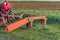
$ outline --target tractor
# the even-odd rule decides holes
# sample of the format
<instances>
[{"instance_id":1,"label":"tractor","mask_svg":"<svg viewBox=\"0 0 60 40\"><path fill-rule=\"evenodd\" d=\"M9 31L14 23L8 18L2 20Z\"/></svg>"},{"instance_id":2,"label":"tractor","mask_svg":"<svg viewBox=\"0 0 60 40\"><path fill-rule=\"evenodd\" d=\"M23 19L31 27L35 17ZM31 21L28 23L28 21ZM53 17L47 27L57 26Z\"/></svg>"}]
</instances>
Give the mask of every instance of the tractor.
<instances>
[{"instance_id":1,"label":"tractor","mask_svg":"<svg viewBox=\"0 0 60 40\"><path fill-rule=\"evenodd\" d=\"M20 15L15 15L13 14L15 13L11 12L12 14L11 15L9 14L4 13L6 14L2 13L1 12L0 21L0 28L3 24L5 27L6 32L10 32L16 29L22 27L20 26L26 25L27 28L32 27L33 23L33 21L38 19L43 21L42 22L45 26L46 24L47 19L46 16L38 15L37 15L30 17L24 17L23 19L23 15L26 13L22 12L21 11ZM17 21L16 18L19 18ZM1 7L1 9L2 9L2 8Z\"/></svg>"}]
</instances>

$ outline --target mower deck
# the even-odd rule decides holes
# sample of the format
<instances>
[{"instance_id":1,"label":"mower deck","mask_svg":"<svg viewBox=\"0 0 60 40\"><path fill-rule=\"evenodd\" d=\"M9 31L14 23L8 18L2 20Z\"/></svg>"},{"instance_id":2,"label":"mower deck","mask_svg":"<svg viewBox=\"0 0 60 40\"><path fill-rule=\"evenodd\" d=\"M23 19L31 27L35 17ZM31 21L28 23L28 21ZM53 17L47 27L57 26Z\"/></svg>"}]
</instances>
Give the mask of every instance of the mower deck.
<instances>
[{"instance_id":1,"label":"mower deck","mask_svg":"<svg viewBox=\"0 0 60 40\"><path fill-rule=\"evenodd\" d=\"M25 19L19 20L17 21L8 25L7 24L6 31L9 32L10 32L24 25L25 23L26 25L29 21L28 22L28 18L23 18Z\"/></svg>"},{"instance_id":2,"label":"mower deck","mask_svg":"<svg viewBox=\"0 0 60 40\"><path fill-rule=\"evenodd\" d=\"M18 16L18 15L3 15L0 19L2 20L0 21L0 27L3 24L6 26L5 30L8 32L14 31L12 31L18 28L21 27L26 24L28 29L28 27L32 27L33 23L34 20L37 20L37 19L42 20L42 22L43 24L46 25L46 20L47 20L46 16L41 16L41 15L38 16L38 15L37 16L33 16L33 17L26 17L26 18L22 18L22 16L24 15L24 13L21 13L21 15ZM13 19L15 19L15 17L19 18L19 20L15 21ZM8 18L8 20L4 16L6 16ZM10 22L12 20L12 22ZM8 22L9 21L9 22Z\"/></svg>"},{"instance_id":3,"label":"mower deck","mask_svg":"<svg viewBox=\"0 0 60 40\"><path fill-rule=\"evenodd\" d=\"M8 25L7 24L6 31L9 32L10 32L26 24L29 26L27 27L31 27L33 23L33 21L38 19L41 20L39 19L43 20L43 24L46 25L46 20L48 19L44 16L35 16L33 17L29 17L19 20Z\"/></svg>"}]
</instances>

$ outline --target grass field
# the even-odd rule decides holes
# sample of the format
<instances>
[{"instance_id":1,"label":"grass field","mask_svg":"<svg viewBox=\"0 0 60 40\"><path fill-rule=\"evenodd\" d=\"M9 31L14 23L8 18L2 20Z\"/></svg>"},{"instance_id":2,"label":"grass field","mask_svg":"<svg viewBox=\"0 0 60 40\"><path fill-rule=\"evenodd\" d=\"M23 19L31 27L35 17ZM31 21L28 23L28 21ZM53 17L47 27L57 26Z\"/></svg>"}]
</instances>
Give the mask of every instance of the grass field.
<instances>
[{"instance_id":1,"label":"grass field","mask_svg":"<svg viewBox=\"0 0 60 40\"><path fill-rule=\"evenodd\" d=\"M25 15L32 15L30 16L37 15L44 15L48 18L47 23L47 25L45 26L41 24L40 24L39 20L34 22L33 27L32 27L28 29L23 29L23 30L19 28L20 29L17 29L12 32L8 33L2 28L0 28L0 40L60 40L60 11L54 10L21 10L17 11L14 11L16 15L17 14L18 14L22 12L22 11L27 13L29 13Z\"/></svg>"}]
</instances>

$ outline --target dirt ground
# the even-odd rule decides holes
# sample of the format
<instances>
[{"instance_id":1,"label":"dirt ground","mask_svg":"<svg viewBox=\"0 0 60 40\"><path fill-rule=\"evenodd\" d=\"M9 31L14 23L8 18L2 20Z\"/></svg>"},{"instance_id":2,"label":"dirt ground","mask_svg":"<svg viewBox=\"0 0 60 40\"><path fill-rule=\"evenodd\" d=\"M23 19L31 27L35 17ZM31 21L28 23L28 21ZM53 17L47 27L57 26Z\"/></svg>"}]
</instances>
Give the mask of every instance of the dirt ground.
<instances>
[{"instance_id":1,"label":"dirt ground","mask_svg":"<svg viewBox=\"0 0 60 40\"><path fill-rule=\"evenodd\" d=\"M13 6L14 11L15 10L24 9L35 9L33 10L38 9L51 10L60 10L60 2L23 2L19 1L21 2L15 1L17 2L12 2Z\"/></svg>"}]
</instances>

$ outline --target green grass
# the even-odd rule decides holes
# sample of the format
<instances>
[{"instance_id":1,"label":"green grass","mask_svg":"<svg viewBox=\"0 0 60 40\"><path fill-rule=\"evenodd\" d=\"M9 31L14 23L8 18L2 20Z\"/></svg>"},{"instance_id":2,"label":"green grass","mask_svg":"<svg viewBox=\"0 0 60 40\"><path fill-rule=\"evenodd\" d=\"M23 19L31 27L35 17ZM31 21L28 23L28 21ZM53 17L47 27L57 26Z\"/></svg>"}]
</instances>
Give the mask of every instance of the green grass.
<instances>
[{"instance_id":1,"label":"green grass","mask_svg":"<svg viewBox=\"0 0 60 40\"><path fill-rule=\"evenodd\" d=\"M9 33L7 32L2 28L0 28L0 40L60 40L60 11L55 10L20 10L18 11L14 11L16 15L17 14L18 14L22 12L23 11L23 12L27 12L29 14L26 14L31 16L36 15L44 15L48 18L47 23L47 25L45 27L42 23L41 25L38 19L38 21L36 20L33 25L34 26L28 29L25 29L23 30L19 28ZM26 15L25 14L25 16L26 16Z\"/></svg>"}]
</instances>

